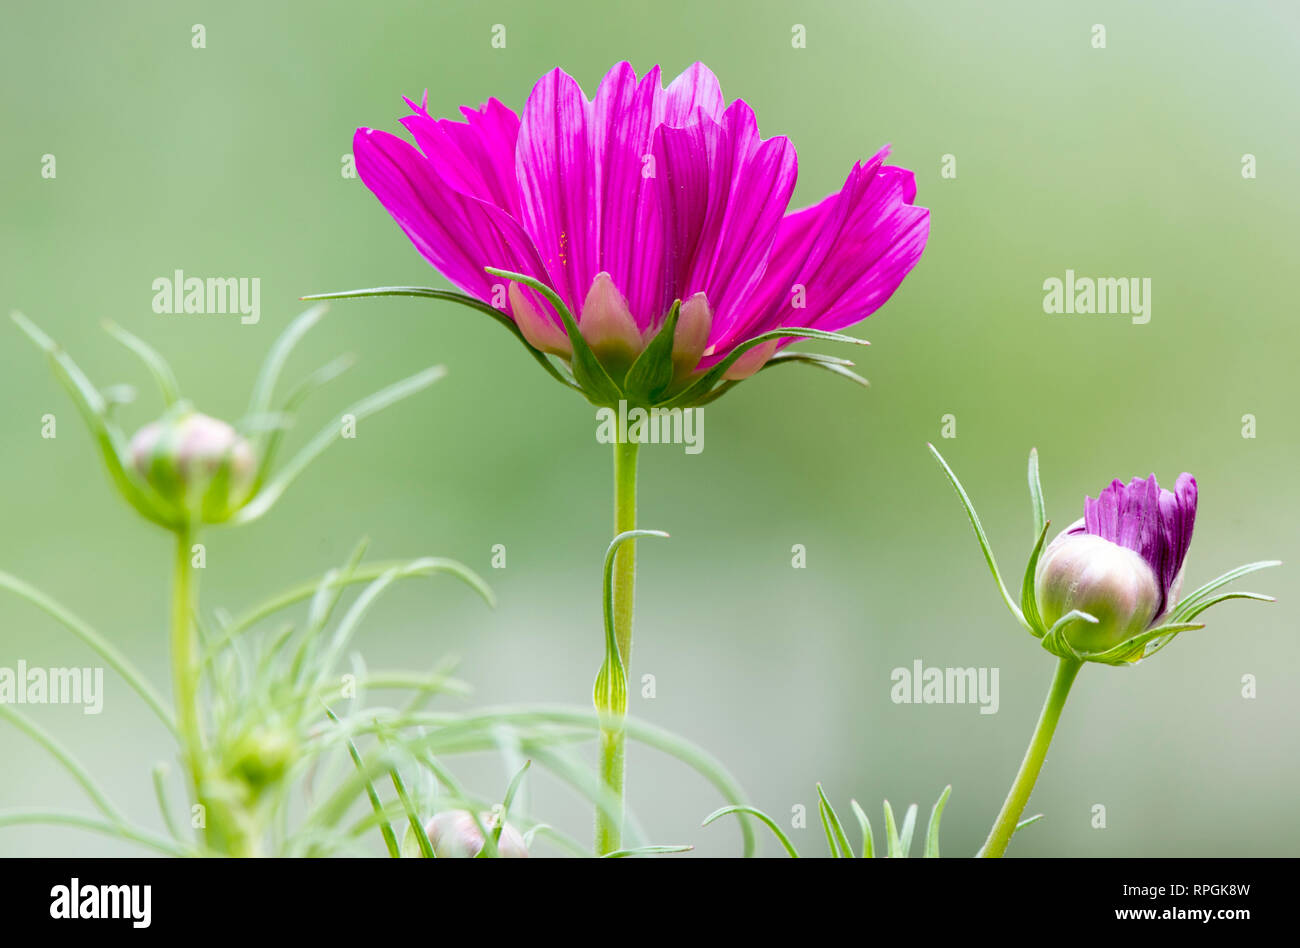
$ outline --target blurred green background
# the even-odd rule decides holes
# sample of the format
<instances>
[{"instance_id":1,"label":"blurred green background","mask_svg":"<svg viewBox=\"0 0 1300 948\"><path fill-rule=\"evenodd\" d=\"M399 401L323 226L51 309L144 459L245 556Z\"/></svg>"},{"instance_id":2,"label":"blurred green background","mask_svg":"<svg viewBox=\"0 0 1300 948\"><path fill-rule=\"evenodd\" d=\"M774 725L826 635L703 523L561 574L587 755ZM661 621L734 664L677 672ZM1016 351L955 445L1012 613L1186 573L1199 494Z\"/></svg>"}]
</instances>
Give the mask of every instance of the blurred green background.
<instances>
[{"instance_id":1,"label":"blurred green background","mask_svg":"<svg viewBox=\"0 0 1300 948\"><path fill-rule=\"evenodd\" d=\"M880 798L928 805L950 781L943 851L969 855L980 845L1019 762L1054 662L1002 609L961 509L924 444L936 440L975 499L1006 572L1017 582L1032 539L1023 465L1030 446L1040 448L1050 518L1062 526L1113 476L1197 474L1202 500L1187 576L1194 586L1248 559L1297 560L1296 300L1290 278L1300 194L1298 8L1282 3L752 3L241 3L8 3L0 45L4 131L0 157L0 305L21 310L61 341L98 383L136 383L128 427L149 421L158 405L141 367L99 329L107 316L158 346L202 411L234 419L242 411L258 363L305 293L382 284L441 284L362 184L339 173L356 125L398 130L403 96L427 91L434 115L496 96L518 110L540 74L560 64L589 91L617 59L675 74L698 58L755 108L765 135L788 134L800 150L799 207L839 187L850 164L892 141L894 162L913 168L933 225L926 256L889 305L855 331L874 343L858 361L870 391L809 370L767 373L707 409L703 454L664 445L643 450L641 521L674 537L642 544L633 678L654 674L657 697L632 696L632 713L694 739L727 763L756 803L786 821L797 803L815 812L795 841L818 853L814 781L845 814L852 795L878 820ZM312 404L297 442L349 400L437 361L450 375L423 395L361 425L357 439L334 446L263 522L209 534L203 605L238 609L341 562L364 535L375 558L451 555L484 573L501 600L493 612L450 578L399 588L372 615L358 644L371 668L423 669L455 652L479 702L587 702L600 655L599 562L610 535L608 446L595 443L593 409L546 378L496 325L449 304L381 300L337 304L295 357L291 377L348 350L361 364ZM1014 855L1295 855L1300 848L1293 789L1300 778L1300 648L1290 610L1298 580L1289 564L1244 584L1280 596L1278 606L1230 603L1156 659L1135 669L1085 669L1029 809L1048 817L1014 841ZM0 381L0 563L94 622L164 686L168 538L139 519L113 492L71 404L34 348L5 320ZM174 753L165 733L110 671L103 715L56 707L26 709L81 757L134 819L159 827L147 771ZM654 751L632 748L629 801L656 842L692 842L706 855L739 852L735 825L698 826L719 800L699 778ZM1069 267L1081 275L1151 277L1152 321L1044 315L1042 282ZM154 315L150 282L179 268L192 275L260 276L263 319ZM913 663L1000 668L1001 709L891 704L890 671ZM74 783L25 736L0 726L0 805L88 809ZM24 602L0 594L0 665L95 663L65 630ZM0 829L0 854L96 854L133 851L74 831ZM590 813L560 786L538 779L532 803L544 818L585 839ZM499 796L507 778L499 761L473 760L463 770L476 791ZM39 437L43 413L58 414L58 438ZM943 414L956 415L957 438L939 440ZM507 569L490 569L492 545L507 546ZM41 155L56 155L57 179L41 179ZM791 569L792 545L807 547L807 569ZM794 23L807 27L807 49L791 48ZM1256 700L1240 695L1245 674L1258 676ZM943 155L956 156L957 178L940 178ZM1107 48L1092 48L1092 24L1105 24ZM1090 826L1094 804L1107 807L1107 829ZM190 47L194 23L206 26L206 49ZM489 45L496 23L507 26L507 48ZM1258 178L1242 178L1245 153L1256 155ZM1258 437L1241 437L1246 413L1257 416Z\"/></svg>"}]
</instances>

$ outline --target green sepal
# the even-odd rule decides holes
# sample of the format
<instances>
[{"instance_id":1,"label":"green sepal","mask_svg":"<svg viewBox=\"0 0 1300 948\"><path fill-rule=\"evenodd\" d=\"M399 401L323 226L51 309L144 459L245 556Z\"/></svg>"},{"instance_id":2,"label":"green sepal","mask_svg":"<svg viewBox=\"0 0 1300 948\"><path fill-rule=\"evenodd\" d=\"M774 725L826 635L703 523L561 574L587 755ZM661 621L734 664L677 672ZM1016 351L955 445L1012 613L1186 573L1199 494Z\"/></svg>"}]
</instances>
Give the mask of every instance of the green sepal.
<instances>
[{"instance_id":1,"label":"green sepal","mask_svg":"<svg viewBox=\"0 0 1300 948\"><path fill-rule=\"evenodd\" d=\"M1227 572L1205 584L1183 598L1176 606L1168 617L1170 621L1186 621L1192 611L1196 609L1218 589L1241 577L1260 570L1281 565L1281 561L1269 560L1245 564Z\"/></svg>"},{"instance_id":2,"label":"green sepal","mask_svg":"<svg viewBox=\"0 0 1300 948\"><path fill-rule=\"evenodd\" d=\"M869 345L868 341L844 334L808 328L791 327L775 329L761 334L739 344L722 360L698 378L685 389L664 403L664 407L688 407L699 404L732 365L749 350L769 341L792 337L801 339L812 338L858 345Z\"/></svg>"},{"instance_id":3,"label":"green sepal","mask_svg":"<svg viewBox=\"0 0 1300 948\"><path fill-rule=\"evenodd\" d=\"M1067 627L1076 621L1081 621L1097 624L1099 620L1095 617L1085 612L1075 609L1067 613L1054 623L1041 640L1043 648L1060 658L1080 660L1085 657L1074 649L1064 637L1064 632Z\"/></svg>"},{"instance_id":4,"label":"green sepal","mask_svg":"<svg viewBox=\"0 0 1300 948\"><path fill-rule=\"evenodd\" d=\"M674 374L672 355L681 301L674 302L660 330L641 353L626 374L623 387L629 400L635 403L653 405L657 399L672 382Z\"/></svg>"},{"instance_id":5,"label":"green sepal","mask_svg":"<svg viewBox=\"0 0 1300 948\"><path fill-rule=\"evenodd\" d=\"M625 395L594 354L579 330L575 318L563 301L551 287L533 277L523 274L486 266L486 272L499 277L517 282L542 294L561 317L573 352L571 366L576 384L593 405L614 407Z\"/></svg>"},{"instance_id":6,"label":"green sepal","mask_svg":"<svg viewBox=\"0 0 1300 948\"><path fill-rule=\"evenodd\" d=\"M11 317L15 323L47 356L56 376L73 400L99 447L102 459L116 488L123 497L140 513L148 519L168 529L176 529L184 525L174 510L146 483L133 472L127 459L128 449L124 435L108 418L109 403L69 355L54 341L21 313L13 312Z\"/></svg>"},{"instance_id":7,"label":"green sepal","mask_svg":"<svg viewBox=\"0 0 1300 948\"><path fill-rule=\"evenodd\" d=\"M795 351L783 351L775 354L760 368L759 372L765 371L775 366L793 364L805 364L824 370L853 382L863 387L870 387L870 381L850 369L854 365L852 361L819 353Z\"/></svg>"},{"instance_id":8,"label":"green sepal","mask_svg":"<svg viewBox=\"0 0 1300 948\"><path fill-rule=\"evenodd\" d=\"M430 287L390 286L310 295L301 297L302 301L355 299L398 296L436 299L457 303L482 312L491 317L505 328L517 339L540 366L553 378L567 388L580 390L574 380L568 377L543 353L533 347L525 338L517 325L508 315L483 301L463 293Z\"/></svg>"},{"instance_id":9,"label":"green sepal","mask_svg":"<svg viewBox=\"0 0 1300 948\"><path fill-rule=\"evenodd\" d=\"M174 372L164 358L155 350L142 340L111 321L103 320L103 328L115 339L139 357L153 376L162 396L165 407L169 408L180 400L179 388Z\"/></svg>"},{"instance_id":10,"label":"green sepal","mask_svg":"<svg viewBox=\"0 0 1300 948\"><path fill-rule=\"evenodd\" d=\"M1158 641L1149 654L1153 654L1182 632L1205 628L1204 624L1185 622L1167 624L1146 631L1130 638L1107 650L1097 653L1081 653L1080 657L1088 661L1113 665L1133 664L1147 656L1147 644Z\"/></svg>"},{"instance_id":11,"label":"green sepal","mask_svg":"<svg viewBox=\"0 0 1300 948\"><path fill-rule=\"evenodd\" d=\"M979 517L959 480L942 456L932 444L926 445L941 466L958 496L975 532L986 562L998 588L1005 605L1021 625L1032 632L1033 630L1021 610L1012 599L1000 575L995 558Z\"/></svg>"},{"instance_id":12,"label":"green sepal","mask_svg":"<svg viewBox=\"0 0 1300 948\"><path fill-rule=\"evenodd\" d=\"M1043 532L1047 523L1044 497L1039 474L1039 460L1036 448L1032 448L1028 460L1027 478L1031 499L1034 529L1036 535Z\"/></svg>"},{"instance_id":13,"label":"green sepal","mask_svg":"<svg viewBox=\"0 0 1300 948\"><path fill-rule=\"evenodd\" d=\"M1037 540L1029 558L1022 583L1021 602L1021 610L1032 634L1041 639L1047 632L1036 601L1035 580L1037 567L1044 545L1047 531L1051 521L1044 521L1039 531Z\"/></svg>"}]
</instances>

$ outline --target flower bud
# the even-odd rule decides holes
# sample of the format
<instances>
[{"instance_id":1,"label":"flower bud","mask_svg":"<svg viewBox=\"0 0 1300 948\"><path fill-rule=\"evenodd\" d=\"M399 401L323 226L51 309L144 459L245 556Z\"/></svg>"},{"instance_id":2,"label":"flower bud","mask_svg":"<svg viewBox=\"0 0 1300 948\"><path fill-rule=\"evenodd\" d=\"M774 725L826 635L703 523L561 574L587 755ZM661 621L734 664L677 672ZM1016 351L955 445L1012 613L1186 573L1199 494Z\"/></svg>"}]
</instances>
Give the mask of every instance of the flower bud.
<instances>
[{"instance_id":1,"label":"flower bud","mask_svg":"<svg viewBox=\"0 0 1300 948\"><path fill-rule=\"evenodd\" d=\"M1041 555L1035 574L1035 592L1039 611L1048 629L1071 610L1079 610L1097 618L1097 623L1075 622L1065 632L1065 637L1075 651L1092 653L1104 651L1148 629L1162 605L1162 587L1151 566L1139 553L1099 536L1083 532L1081 521L1056 537Z\"/></svg>"},{"instance_id":2,"label":"flower bud","mask_svg":"<svg viewBox=\"0 0 1300 948\"><path fill-rule=\"evenodd\" d=\"M478 856L484 845L484 839L470 812L463 810L438 813L426 824L425 829L437 858L470 858ZM527 858L528 854L523 838L515 828L508 823L503 828L497 845L499 856L505 858ZM485 813L480 816L481 825L490 833L496 824L495 814Z\"/></svg>"},{"instance_id":3,"label":"flower bud","mask_svg":"<svg viewBox=\"0 0 1300 948\"><path fill-rule=\"evenodd\" d=\"M297 748L291 734L278 727L263 727L259 726L244 734L230 750L227 771L246 785L256 795L282 778L297 757Z\"/></svg>"},{"instance_id":4,"label":"flower bud","mask_svg":"<svg viewBox=\"0 0 1300 948\"><path fill-rule=\"evenodd\" d=\"M227 423L194 411L183 411L149 424L140 429L130 442L130 456L133 469L163 497L191 520L203 522L225 521L247 502L256 473L256 463L252 446Z\"/></svg>"}]
</instances>

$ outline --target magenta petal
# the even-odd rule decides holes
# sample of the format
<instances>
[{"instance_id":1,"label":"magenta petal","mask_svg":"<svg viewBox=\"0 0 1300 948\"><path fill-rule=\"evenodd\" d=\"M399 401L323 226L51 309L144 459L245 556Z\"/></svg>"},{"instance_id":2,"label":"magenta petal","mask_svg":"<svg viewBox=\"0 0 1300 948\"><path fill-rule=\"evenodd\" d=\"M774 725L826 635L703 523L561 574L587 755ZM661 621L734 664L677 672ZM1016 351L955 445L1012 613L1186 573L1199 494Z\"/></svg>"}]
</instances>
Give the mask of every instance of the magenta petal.
<instances>
[{"instance_id":1,"label":"magenta petal","mask_svg":"<svg viewBox=\"0 0 1300 948\"><path fill-rule=\"evenodd\" d=\"M1088 532L1137 552L1151 567L1161 585L1161 601L1157 616L1165 611L1171 589L1181 569L1191 541L1198 499L1195 478L1185 473L1178 478L1174 492L1161 489L1154 474L1144 479L1135 477L1128 485L1116 479L1095 498L1085 499L1085 525Z\"/></svg>"},{"instance_id":2,"label":"magenta petal","mask_svg":"<svg viewBox=\"0 0 1300 948\"><path fill-rule=\"evenodd\" d=\"M653 68L638 82L631 65L619 62L603 79L594 100L595 144L600 205L599 266L625 294L640 331L645 331L666 309L664 285L662 227L655 187L652 148L653 133L664 104L658 66Z\"/></svg>"},{"instance_id":3,"label":"magenta petal","mask_svg":"<svg viewBox=\"0 0 1300 948\"><path fill-rule=\"evenodd\" d=\"M781 223L761 285L750 300L748 321L731 324L727 335L714 344L718 357L745 339L781 326L803 326L834 331L863 320L886 302L921 256L928 234L928 209L911 205L916 189L911 171L883 164L885 149L866 164L853 167L842 190L815 206L788 215Z\"/></svg>"},{"instance_id":4,"label":"magenta petal","mask_svg":"<svg viewBox=\"0 0 1300 948\"><path fill-rule=\"evenodd\" d=\"M671 82L665 94L664 110L661 122L671 126L683 126L705 118L721 125L725 104L719 82L714 74L703 63L695 62Z\"/></svg>"},{"instance_id":5,"label":"magenta petal","mask_svg":"<svg viewBox=\"0 0 1300 948\"><path fill-rule=\"evenodd\" d=\"M400 120L413 136L438 176L450 186L471 196L494 204L516 216L519 204L519 189L516 173L516 148L520 124L518 116L496 99L491 99L479 109L462 108L466 122L430 117L424 107L407 100L415 113Z\"/></svg>"},{"instance_id":6,"label":"magenta petal","mask_svg":"<svg viewBox=\"0 0 1300 948\"><path fill-rule=\"evenodd\" d=\"M536 83L524 108L517 147L516 167L521 189L521 223L532 239L551 278L551 283L572 311L578 312L598 268L598 207L591 106L576 81L557 67Z\"/></svg>"},{"instance_id":7,"label":"magenta petal","mask_svg":"<svg viewBox=\"0 0 1300 948\"><path fill-rule=\"evenodd\" d=\"M686 292L705 291L716 315L713 338L722 338L732 326L744 321L745 305L761 283L779 229L797 180L797 154L792 142L781 136L761 142L753 112L744 101L737 101L727 110L724 120L724 151L730 151L729 160L719 157L711 176L711 214L718 218L717 228L708 228L697 252L701 257L693 281L687 282Z\"/></svg>"},{"instance_id":8,"label":"magenta petal","mask_svg":"<svg viewBox=\"0 0 1300 948\"><path fill-rule=\"evenodd\" d=\"M699 250L710 215L710 183L719 173L716 167L723 140L723 130L720 125L707 121L683 127L660 126L655 132L653 156L663 225L665 294L668 299L683 299L692 294L687 288L692 280Z\"/></svg>"},{"instance_id":9,"label":"magenta petal","mask_svg":"<svg viewBox=\"0 0 1300 948\"><path fill-rule=\"evenodd\" d=\"M502 282L483 271L486 266L508 269L545 279L545 270L529 238L515 220L494 204L474 198L446 184L433 170L432 165L410 144L384 131L362 128L354 136L353 147L358 175L389 212L423 256L451 282L468 293L500 307L504 299L494 299L493 287Z\"/></svg>"}]
</instances>

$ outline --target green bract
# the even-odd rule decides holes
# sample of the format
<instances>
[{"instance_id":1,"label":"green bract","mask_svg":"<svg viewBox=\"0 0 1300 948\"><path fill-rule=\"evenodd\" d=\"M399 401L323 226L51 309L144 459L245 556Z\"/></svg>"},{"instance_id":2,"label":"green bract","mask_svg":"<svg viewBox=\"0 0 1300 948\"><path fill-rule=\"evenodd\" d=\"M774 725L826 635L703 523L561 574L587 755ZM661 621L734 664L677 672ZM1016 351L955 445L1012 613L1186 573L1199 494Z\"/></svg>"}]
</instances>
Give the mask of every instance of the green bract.
<instances>
[{"instance_id":1,"label":"green bract","mask_svg":"<svg viewBox=\"0 0 1300 948\"><path fill-rule=\"evenodd\" d=\"M593 405L616 408L621 400L633 407L689 408L709 403L742 380L722 377L744 354L761 345L781 339L806 338L865 346L869 342L849 335L804 327L780 328L759 334L735 347L723 360L706 370L698 372L674 358L674 336L681 311L681 300L674 303L657 333L630 365L623 350L610 349L598 355L583 337L576 319L561 298L547 285L528 275L487 267L488 273L527 286L543 295L561 317L573 354L567 359L540 351L529 343L514 321L505 313L477 298L454 291L422 287L381 287L304 296L304 300L330 300L401 296L449 300L484 313L507 328L552 378L584 395ZM852 362L817 353L779 352L766 361L760 371L782 364L806 364L818 367L865 386L868 382L851 370Z\"/></svg>"}]
</instances>

